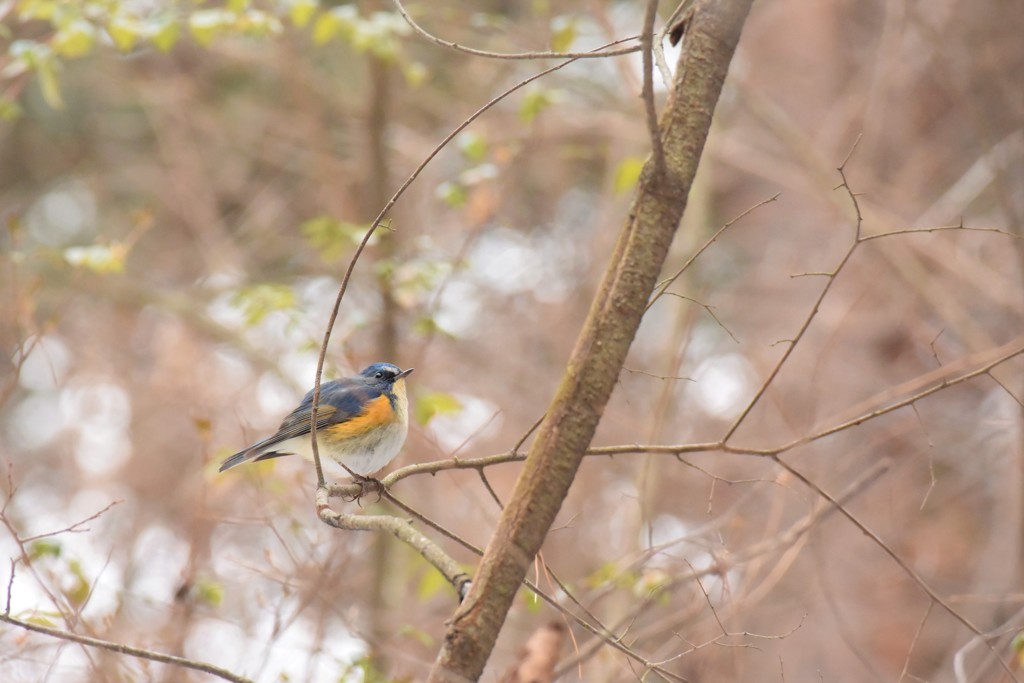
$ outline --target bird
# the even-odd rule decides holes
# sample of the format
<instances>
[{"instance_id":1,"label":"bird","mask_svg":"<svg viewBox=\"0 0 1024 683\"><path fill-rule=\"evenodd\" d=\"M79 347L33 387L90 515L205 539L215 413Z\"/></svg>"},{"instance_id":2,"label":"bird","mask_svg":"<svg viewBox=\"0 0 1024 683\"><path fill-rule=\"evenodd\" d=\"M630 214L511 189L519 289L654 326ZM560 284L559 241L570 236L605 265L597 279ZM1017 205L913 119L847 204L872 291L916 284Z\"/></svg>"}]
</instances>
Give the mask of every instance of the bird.
<instances>
[{"instance_id":1,"label":"bird","mask_svg":"<svg viewBox=\"0 0 1024 683\"><path fill-rule=\"evenodd\" d=\"M405 378L413 372L413 368L402 370L392 363L380 362L369 366L357 375L326 382L321 387L317 416L317 440L319 453L334 460L359 477L366 477L383 468L396 457L405 441L408 429L408 404ZM247 447L224 460L218 470L222 472L244 463L269 459L294 454L313 460L310 430L313 396L313 389L305 395L298 407L285 418L275 434Z\"/></svg>"}]
</instances>

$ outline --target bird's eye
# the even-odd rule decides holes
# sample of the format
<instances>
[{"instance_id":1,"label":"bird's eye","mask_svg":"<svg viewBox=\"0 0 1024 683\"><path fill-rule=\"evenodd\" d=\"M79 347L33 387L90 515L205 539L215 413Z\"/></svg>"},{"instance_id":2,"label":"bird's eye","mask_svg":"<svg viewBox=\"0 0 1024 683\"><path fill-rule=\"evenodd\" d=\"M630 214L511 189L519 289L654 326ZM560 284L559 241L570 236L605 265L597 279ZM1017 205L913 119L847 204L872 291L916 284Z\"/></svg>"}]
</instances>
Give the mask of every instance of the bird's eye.
<instances>
[{"instance_id":1,"label":"bird's eye","mask_svg":"<svg viewBox=\"0 0 1024 683\"><path fill-rule=\"evenodd\" d=\"M385 374L383 371L377 371L374 376L379 379L380 379L384 378Z\"/></svg>"}]
</instances>

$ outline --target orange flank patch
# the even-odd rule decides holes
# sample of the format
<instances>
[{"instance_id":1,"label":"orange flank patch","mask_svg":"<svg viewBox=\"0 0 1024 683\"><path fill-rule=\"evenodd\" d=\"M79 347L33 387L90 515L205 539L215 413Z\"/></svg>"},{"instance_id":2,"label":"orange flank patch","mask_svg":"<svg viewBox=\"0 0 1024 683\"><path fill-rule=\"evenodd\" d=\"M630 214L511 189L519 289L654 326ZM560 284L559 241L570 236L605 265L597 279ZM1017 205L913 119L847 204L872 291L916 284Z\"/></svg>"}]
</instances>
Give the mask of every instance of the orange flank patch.
<instances>
[{"instance_id":1,"label":"orange flank patch","mask_svg":"<svg viewBox=\"0 0 1024 683\"><path fill-rule=\"evenodd\" d=\"M343 422L329 426L324 430L330 440L340 440L363 435L394 420L395 414L387 397L383 394L366 403L364 411L358 415L354 416Z\"/></svg>"}]
</instances>

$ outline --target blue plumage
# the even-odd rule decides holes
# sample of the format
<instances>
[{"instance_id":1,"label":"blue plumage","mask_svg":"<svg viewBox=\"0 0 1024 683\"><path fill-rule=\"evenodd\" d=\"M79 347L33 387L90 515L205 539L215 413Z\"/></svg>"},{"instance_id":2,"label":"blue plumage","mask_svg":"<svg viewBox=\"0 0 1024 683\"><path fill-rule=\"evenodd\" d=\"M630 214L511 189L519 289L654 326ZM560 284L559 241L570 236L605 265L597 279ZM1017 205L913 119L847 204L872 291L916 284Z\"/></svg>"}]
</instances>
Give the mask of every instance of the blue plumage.
<instances>
[{"instance_id":1,"label":"blue plumage","mask_svg":"<svg viewBox=\"0 0 1024 683\"><path fill-rule=\"evenodd\" d=\"M355 376L322 383L317 414L318 443L321 452L359 474L368 474L386 465L399 451L407 433L408 416L404 377L413 369L403 371L391 363L374 363ZM245 462L263 460L297 453L311 458L310 426L313 395L312 389L305 396L298 407L284 419L276 433L227 458L220 467L221 472ZM379 399L382 395L388 398L386 411L379 410ZM365 429L356 424L370 419L376 422ZM331 438L332 426L341 438ZM360 428L344 429L345 424Z\"/></svg>"}]
</instances>

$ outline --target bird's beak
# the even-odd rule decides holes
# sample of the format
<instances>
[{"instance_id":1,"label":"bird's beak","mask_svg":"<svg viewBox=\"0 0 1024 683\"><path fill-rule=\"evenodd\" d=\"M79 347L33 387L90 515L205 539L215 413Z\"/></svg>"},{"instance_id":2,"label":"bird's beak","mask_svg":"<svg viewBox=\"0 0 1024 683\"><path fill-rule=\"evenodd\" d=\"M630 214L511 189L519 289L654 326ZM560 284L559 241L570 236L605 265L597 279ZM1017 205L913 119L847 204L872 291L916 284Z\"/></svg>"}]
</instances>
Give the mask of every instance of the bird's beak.
<instances>
[{"instance_id":1,"label":"bird's beak","mask_svg":"<svg viewBox=\"0 0 1024 683\"><path fill-rule=\"evenodd\" d=\"M401 372L395 377L396 381L405 378L407 375L411 374L414 370L414 368L410 368Z\"/></svg>"}]
</instances>

